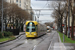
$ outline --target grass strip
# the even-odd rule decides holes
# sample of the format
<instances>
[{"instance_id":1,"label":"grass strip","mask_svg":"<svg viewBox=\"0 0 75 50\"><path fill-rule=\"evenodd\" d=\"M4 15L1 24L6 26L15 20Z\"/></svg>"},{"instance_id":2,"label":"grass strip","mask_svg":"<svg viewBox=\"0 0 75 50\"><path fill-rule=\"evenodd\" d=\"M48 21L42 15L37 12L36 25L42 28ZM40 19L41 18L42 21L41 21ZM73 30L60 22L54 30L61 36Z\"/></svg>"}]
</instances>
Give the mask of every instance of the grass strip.
<instances>
[{"instance_id":1,"label":"grass strip","mask_svg":"<svg viewBox=\"0 0 75 50\"><path fill-rule=\"evenodd\" d=\"M2 42L15 39L15 37L8 37L4 38L0 38L0 42Z\"/></svg>"},{"instance_id":2,"label":"grass strip","mask_svg":"<svg viewBox=\"0 0 75 50\"><path fill-rule=\"evenodd\" d=\"M65 38L64 43L75 43L75 40L71 40L71 38L68 38L65 34L64 36L64 40ZM57 31L59 34L61 41L62 43L63 41L63 33L62 33L58 31Z\"/></svg>"}]
</instances>

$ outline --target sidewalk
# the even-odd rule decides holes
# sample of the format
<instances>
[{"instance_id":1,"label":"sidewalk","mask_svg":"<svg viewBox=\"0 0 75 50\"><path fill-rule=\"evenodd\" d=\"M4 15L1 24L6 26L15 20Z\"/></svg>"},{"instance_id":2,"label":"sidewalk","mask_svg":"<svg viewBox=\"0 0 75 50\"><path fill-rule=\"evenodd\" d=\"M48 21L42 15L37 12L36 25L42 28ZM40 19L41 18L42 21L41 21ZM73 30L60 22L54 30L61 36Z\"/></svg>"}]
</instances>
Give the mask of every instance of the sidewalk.
<instances>
[{"instance_id":1,"label":"sidewalk","mask_svg":"<svg viewBox=\"0 0 75 50\"><path fill-rule=\"evenodd\" d=\"M59 43L55 43L53 47L54 49L55 50L75 50L75 43L62 43L60 37L59 38ZM59 35L59 34L58 33L58 35Z\"/></svg>"},{"instance_id":2,"label":"sidewalk","mask_svg":"<svg viewBox=\"0 0 75 50\"><path fill-rule=\"evenodd\" d=\"M54 46L54 50L75 50L75 44L69 43L55 43Z\"/></svg>"}]
</instances>

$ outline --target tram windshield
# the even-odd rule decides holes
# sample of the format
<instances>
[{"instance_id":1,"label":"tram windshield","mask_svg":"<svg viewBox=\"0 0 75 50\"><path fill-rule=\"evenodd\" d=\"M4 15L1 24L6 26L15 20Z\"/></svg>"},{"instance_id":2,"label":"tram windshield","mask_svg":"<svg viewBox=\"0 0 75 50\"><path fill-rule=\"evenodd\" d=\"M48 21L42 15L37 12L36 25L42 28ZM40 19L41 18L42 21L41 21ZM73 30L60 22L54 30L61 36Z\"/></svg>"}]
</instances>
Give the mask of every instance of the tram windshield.
<instances>
[{"instance_id":1,"label":"tram windshield","mask_svg":"<svg viewBox=\"0 0 75 50\"><path fill-rule=\"evenodd\" d=\"M26 28L26 32L35 32L35 26L33 22L32 22L28 23L28 24Z\"/></svg>"}]
</instances>

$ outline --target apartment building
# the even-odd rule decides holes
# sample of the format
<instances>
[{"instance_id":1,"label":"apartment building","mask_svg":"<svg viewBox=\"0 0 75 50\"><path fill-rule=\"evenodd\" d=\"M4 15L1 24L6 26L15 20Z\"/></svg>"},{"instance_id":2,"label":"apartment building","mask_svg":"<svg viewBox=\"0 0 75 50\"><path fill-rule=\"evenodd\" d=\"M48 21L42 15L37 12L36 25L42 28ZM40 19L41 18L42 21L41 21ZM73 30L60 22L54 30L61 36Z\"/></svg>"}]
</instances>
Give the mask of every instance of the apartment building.
<instances>
[{"instance_id":1,"label":"apartment building","mask_svg":"<svg viewBox=\"0 0 75 50\"><path fill-rule=\"evenodd\" d=\"M72 15L74 15L75 13L74 11L75 7L75 0L70 0L70 26L72 26ZM68 12L68 8L69 4L68 5L68 0L67 1L67 12ZM67 26L68 24L68 13L67 14ZM75 23L74 21L74 25L75 27Z\"/></svg>"},{"instance_id":2,"label":"apartment building","mask_svg":"<svg viewBox=\"0 0 75 50\"><path fill-rule=\"evenodd\" d=\"M12 4L13 3L17 4L18 6L24 10L27 10L30 14L30 10L27 9L31 9L31 0L6 0L7 2Z\"/></svg>"},{"instance_id":3,"label":"apartment building","mask_svg":"<svg viewBox=\"0 0 75 50\"><path fill-rule=\"evenodd\" d=\"M70 25L71 27L72 25L71 26L72 23L72 13L70 9L70 23L69 21ZM68 5L68 0L67 1L67 27L68 25L68 12L69 12L68 8L69 4ZM71 4L70 3L70 5L71 5ZM71 6L70 7L71 9Z\"/></svg>"},{"instance_id":4,"label":"apartment building","mask_svg":"<svg viewBox=\"0 0 75 50\"><path fill-rule=\"evenodd\" d=\"M74 11L75 7L75 0L72 0L71 3L72 14L75 16L75 9ZM75 19L74 21L74 27L75 25Z\"/></svg>"},{"instance_id":5,"label":"apartment building","mask_svg":"<svg viewBox=\"0 0 75 50\"><path fill-rule=\"evenodd\" d=\"M68 13L69 11L70 13L70 23L69 21L70 25L70 31L72 39L75 39L75 0L71 0L67 0L67 26L68 24ZM68 9L68 5L70 9L70 11ZM68 4L69 2L70 1L70 5ZM72 27L73 25L73 29L72 31ZM72 32L73 30L73 34L72 36ZM74 36L74 37L73 38L73 36Z\"/></svg>"}]
</instances>

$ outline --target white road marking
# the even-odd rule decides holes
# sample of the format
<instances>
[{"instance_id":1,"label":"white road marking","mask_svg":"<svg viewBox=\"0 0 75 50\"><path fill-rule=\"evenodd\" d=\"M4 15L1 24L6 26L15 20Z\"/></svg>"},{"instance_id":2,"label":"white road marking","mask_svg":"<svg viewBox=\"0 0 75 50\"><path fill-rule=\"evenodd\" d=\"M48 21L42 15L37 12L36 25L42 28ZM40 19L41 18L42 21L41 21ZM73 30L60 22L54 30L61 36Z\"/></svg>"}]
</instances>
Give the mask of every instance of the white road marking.
<instances>
[{"instance_id":1,"label":"white road marking","mask_svg":"<svg viewBox=\"0 0 75 50\"><path fill-rule=\"evenodd\" d=\"M33 49L34 50L36 49L37 45L35 45Z\"/></svg>"},{"instance_id":2,"label":"white road marking","mask_svg":"<svg viewBox=\"0 0 75 50\"><path fill-rule=\"evenodd\" d=\"M28 43L28 40L26 38L25 43Z\"/></svg>"},{"instance_id":3,"label":"white road marking","mask_svg":"<svg viewBox=\"0 0 75 50\"><path fill-rule=\"evenodd\" d=\"M51 42L52 43L51 41L48 49L49 50L50 50L51 46Z\"/></svg>"}]
</instances>

